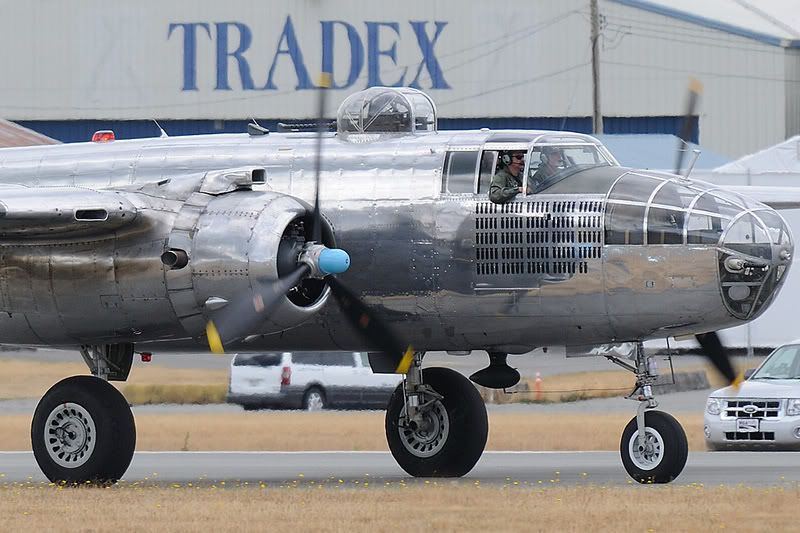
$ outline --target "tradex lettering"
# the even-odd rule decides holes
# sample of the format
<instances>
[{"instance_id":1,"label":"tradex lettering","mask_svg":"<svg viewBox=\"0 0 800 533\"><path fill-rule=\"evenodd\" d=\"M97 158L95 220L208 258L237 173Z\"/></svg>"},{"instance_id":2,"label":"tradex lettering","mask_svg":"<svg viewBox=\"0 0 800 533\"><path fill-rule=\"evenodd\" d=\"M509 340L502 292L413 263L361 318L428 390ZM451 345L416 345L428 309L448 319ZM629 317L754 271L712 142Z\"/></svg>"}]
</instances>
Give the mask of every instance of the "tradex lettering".
<instances>
[{"instance_id":1,"label":"tradex lettering","mask_svg":"<svg viewBox=\"0 0 800 533\"><path fill-rule=\"evenodd\" d=\"M356 27L342 20L320 21L323 71L332 73L335 81L344 79L343 72L347 73L346 82L337 84L334 80L333 89L351 88L360 77L366 62L367 80L366 86L408 86L421 89L450 89L435 53L435 46L448 22L408 21L408 26L395 22L365 21L366 44ZM291 17L287 16L266 74L266 83L255 82L246 53L253 43L253 34L249 26L240 22L192 22L170 23L167 35L168 41L174 34L183 33L183 91L197 91L198 39L208 39L215 44L216 80L215 91L231 91L229 68L233 65L237 67L241 87L245 90L278 90L274 78L276 68L280 61L289 61L293 66L297 82L294 90L308 90L317 88L308 72ZM394 67L398 65L397 42L404 37L410 39L412 34L419 51L414 60L420 62L414 66L404 67L398 79L385 80L381 76L381 64ZM334 49L336 45L349 47L349 68L334 64ZM422 88L420 81L424 70L429 75L430 85ZM347 35L347 42L336 43L335 35L343 36Z\"/></svg>"}]
</instances>

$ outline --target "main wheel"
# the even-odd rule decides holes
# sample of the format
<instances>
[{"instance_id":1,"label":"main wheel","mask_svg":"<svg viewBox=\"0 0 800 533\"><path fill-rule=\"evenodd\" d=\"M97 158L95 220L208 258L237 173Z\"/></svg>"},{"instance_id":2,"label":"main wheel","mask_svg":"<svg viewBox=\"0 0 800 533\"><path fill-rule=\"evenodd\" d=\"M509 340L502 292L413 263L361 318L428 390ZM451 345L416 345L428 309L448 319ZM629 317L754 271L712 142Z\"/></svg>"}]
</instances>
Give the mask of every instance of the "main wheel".
<instances>
[{"instance_id":1,"label":"main wheel","mask_svg":"<svg viewBox=\"0 0 800 533\"><path fill-rule=\"evenodd\" d=\"M646 411L645 415L645 447L639 444L636 416L627 424L623 432L620 447L621 456L624 467L632 478L641 483L666 483L672 481L682 472L688 457L688 445L685 432L675 418L668 414L660 411Z\"/></svg>"},{"instance_id":2,"label":"main wheel","mask_svg":"<svg viewBox=\"0 0 800 533\"><path fill-rule=\"evenodd\" d=\"M325 394L319 387L312 387L305 392L303 399L303 408L308 411L319 411L325 409L327 405Z\"/></svg>"},{"instance_id":3,"label":"main wheel","mask_svg":"<svg viewBox=\"0 0 800 533\"><path fill-rule=\"evenodd\" d=\"M402 383L395 389L387 407L385 427L388 444L393 456L403 470L414 477L460 477L469 472L478 461L485 447L488 434L488 420L485 406L476 388L461 374L447 368L429 368L422 370L423 382L433 388L444 399L420 398L420 404L433 400L432 406L424 412L422 423L414 427L406 418L405 396Z\"/></svg>"},{"instance_id":4,"label":"main wheel","mask_svg":"<svg viewBox=\"0 0 800 533\"><path fill-rule=\"evenodd\" d=\"M125 473L132 459L135 447L136 435L135 423L129 405L121 393L106 381L92 376L72 376L57 383L43 396L34 413L31 429L32 448L37 462L43 473L50 481L76 484L88 482L107 484L115 482Z\"/></svg>"}]
</instances>

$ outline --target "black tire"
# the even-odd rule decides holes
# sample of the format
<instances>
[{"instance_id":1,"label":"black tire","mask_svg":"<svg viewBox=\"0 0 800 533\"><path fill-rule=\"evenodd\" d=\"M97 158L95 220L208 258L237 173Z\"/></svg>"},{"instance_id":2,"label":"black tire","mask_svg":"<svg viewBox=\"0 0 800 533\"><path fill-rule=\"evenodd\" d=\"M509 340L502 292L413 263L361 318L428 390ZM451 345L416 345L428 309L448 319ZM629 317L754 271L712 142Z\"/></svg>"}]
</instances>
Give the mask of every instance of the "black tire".
<instances>
[{"instance_id":1,"label":"black tire","mask_svg":"<svg viewBox=\"0 0 800 533\"><path fill-rule=\"evenodd\" d=\"M488 437L488 420L485 406L475 386L462 375L450 369L433 367L422 370L424 382L444 397L441 401L436 401L434 414L439 420L436 426L441 429L446 422L448 429L437 433L442 437L428 450L420 449L412 451L413 445L425 438L429 438L427 434L400 427L401 416L405 408L403 385L399 384L389 401L385 421L385 428L388 444L393 456L401 468L413 477L460 477L468 473L481 457Z\"/></svg>"},{"instance_id":2,"label":"black tire","mask_svg":"<svg viewBox=\"0 0 800 533\"><path fill-rule=\"evenodd\" d=\"M620 451L623 464L627 472L632 478L640 483L667 483L673 481L682 471L686 463L688 455L688 444L685 432L676 419L667 413L659 411L646 411L645 416L645 423L648 442L654 445L654 451L642 454L638 445L638 433L636 416L627 424L623 432L620 445Z\"/></svg>"},{"instance_id":3,"label":"black tire","mask_svg":"<svg viewBox=\"0 0 800 533\"><path fill-rule=\"evenodd\" d=\"M304 394L302 404L302 408L307 411L318 411L326 409L328 405L325 393L320 387L312 386Z\"/></svg>"},{"instance_id":4,"label":"black tire","mask_svg":"<svg viewBox=\"0 0 800 533\"><path fill-rule=\"evenodd\" d=\"M34 456L43 473L50 481L58 483L80 484L89 482L107 485L116 482L124 474L131 462L135 448L136 438L135 422L129 406L123 395L106 381L92 376L72 376L59 382L49 389L38 404L33 417L31 429L31 440ZM63 441L56 438L59 431L63 436L65 431L67 440Z\"/></svg>"}]
</instances>

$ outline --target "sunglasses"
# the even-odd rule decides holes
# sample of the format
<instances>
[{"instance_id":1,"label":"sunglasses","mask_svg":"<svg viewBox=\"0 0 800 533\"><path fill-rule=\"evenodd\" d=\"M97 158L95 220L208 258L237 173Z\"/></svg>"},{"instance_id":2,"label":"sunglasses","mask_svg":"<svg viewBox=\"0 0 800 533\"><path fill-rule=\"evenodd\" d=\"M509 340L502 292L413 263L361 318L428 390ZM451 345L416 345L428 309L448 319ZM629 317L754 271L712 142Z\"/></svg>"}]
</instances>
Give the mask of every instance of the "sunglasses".
<instances>
[{"instance_id":1,"label":"sunglasses","mask_svg":"<svg viewBox=\"0 0 800 533\"><path fill-rule=\"evenodd\" d=\"M524 161L525 157L524 155L513 155L512 158L513 159L515 160Z\"/></svg>"}]
</instances>

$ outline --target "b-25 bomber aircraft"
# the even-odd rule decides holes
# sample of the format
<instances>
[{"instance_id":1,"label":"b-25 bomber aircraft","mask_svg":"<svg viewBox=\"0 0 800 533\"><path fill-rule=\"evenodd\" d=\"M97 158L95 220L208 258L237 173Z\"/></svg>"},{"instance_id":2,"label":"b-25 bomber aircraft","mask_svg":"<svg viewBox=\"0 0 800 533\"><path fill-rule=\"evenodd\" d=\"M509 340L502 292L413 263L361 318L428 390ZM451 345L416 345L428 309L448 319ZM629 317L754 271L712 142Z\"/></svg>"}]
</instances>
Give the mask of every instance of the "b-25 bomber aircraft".
<instances>
[{"instance_id":1,"label":"b-25 bomber aircraft","mask_svg":"<svg viewBox=\"0 0 800 533\"><path fill-rule=\"evenodd\" d=\"M387 407L385 428L389 449L401 467L412 476L462 476L471 470L484 450L488 429L486 409L475 386L449 368L421 368L424 352L486 350L490 361L472 380L496 389L515 385L520 375L506 364L506 355L544 346L632 343L632 357L608 357L634 374L638 412L623 431L620 449L625 470L639 482L669 482L679 475L687 459L686 433L672 416L657 410L652 388L657 376L642 340L694 334L729 380L734 374L714 331L754 319L764 311L779 290L792 258L793 241L786 223L773 208L735 192L677 175L622 168L600 142L589 135L548 131L437 131L435 105L427 95L414 89L374 87L347 97L338 110L335 131L273 133L253 124L248 134L153 138L0 150L0 339L2 343L79 349L93 376L70 376L54 385L39 402L31 426L32 447L39 466L50 481L115 481L124 475L135 450L135 422L126 400L108 381L127 379L135 352L165 350L369 350L373 371L406 374ZM534 175L545 149L558 148L563 157L555 175L499 205L486 194L499 161L512 152L525 154L524 176Z\"/></svg>"}]
</instances>

